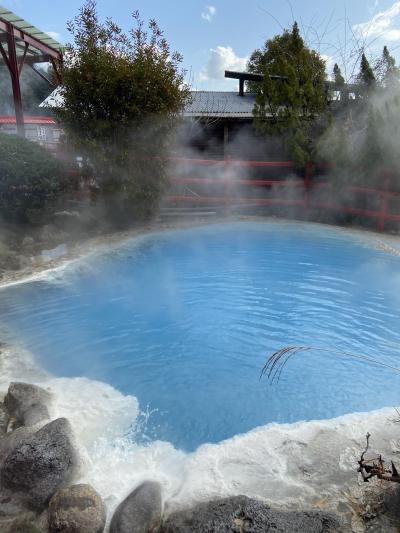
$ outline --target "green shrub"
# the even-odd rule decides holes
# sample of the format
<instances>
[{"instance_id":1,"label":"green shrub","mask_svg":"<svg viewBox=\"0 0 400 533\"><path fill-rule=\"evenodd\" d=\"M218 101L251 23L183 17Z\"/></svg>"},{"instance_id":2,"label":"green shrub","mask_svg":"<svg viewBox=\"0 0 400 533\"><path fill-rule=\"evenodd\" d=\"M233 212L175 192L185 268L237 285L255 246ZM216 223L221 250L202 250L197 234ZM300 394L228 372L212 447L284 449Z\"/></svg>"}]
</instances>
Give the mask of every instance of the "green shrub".
<instances>
[{"instance_id":1,"label":"green shrub","mask_svg":"<svg viewBox=\"0 0 400 533\"><path fill-rule=\"evenodd\" d=\"M99 187L98 200L103 202L107 217L119 226L131 221L148 217L158 202L167 183L166 169L168 164L165 159L175 126L189 95L184 72L181 68L182 56L171 50L162 32L154 20L150 20L147 29L137 12L133 13L133 27L126 35L109 17L103 23L98 15L95 0L87 0L76 18L67 25L73 41L67 47L61 71L62 85L60 89L64 102L63 107L56 111L63 126L67 141L91 166Z\"/></svg>"},{"instance_id":2,"label":"green shrub","mask_svg":"<svg viewBox=\"0 0 400 533\"><path fill-rule=\"evenodd\" d=\"M51 209L56 203L65 187L62 164L43 147L19 136L0 133L0 216L4 221L22 223L28 222L33 223L45 221Z\"/></svg>"}]
</instances>

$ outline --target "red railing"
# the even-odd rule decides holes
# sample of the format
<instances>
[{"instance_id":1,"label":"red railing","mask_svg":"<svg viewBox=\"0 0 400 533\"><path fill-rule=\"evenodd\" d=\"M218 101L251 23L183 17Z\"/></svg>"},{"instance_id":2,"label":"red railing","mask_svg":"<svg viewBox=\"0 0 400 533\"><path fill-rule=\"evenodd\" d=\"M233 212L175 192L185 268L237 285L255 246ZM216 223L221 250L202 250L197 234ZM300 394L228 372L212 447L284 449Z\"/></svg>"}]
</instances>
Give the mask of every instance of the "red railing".
<instances>
[{"instance_id":1,"label":"red railing","mask_svg":"<svg viewBox=\"0 0 400 533\"><path fill-rule=\"evenodd\" d=\"M251 206L300 206L307 212L314 210L327 210L354 216L376 219L378 231L385 231L385 221L400 221L400 212L393 213L389 211L390 200L395 199L400 200L400 192L388 190L389 181L387 176L384 180L385 185L383 189L354 186L342 187L339 196L335 187L329 181L321 181L321 176L323 172L329 169L328 165L315 167L309 163L305 165L302 177L295 173L294 163L290 161L248 161L229 159L219 160L201 159L173 158L175 175L169 178L173 188L164 201L168 204L191 204L208 206L238 206L242 205ZM251 169L262 168L292 169L293 175L292 179L285 176L281 179L258 178L240 176L243 168ZM269 188L274 192L273 197L247 197L241 190L239 195L237 190L245 187L256 189L261 188ZM332 201L332 197L352 195L355 205L346 205L346 202ZM200 188L195 191L186 192L178 194L173 189L182 185L187 186L192 185ZM276 191L296 191L294 199L276 195ZM374 209L359 206L361 199L366 203L373 201L380 206ZM208 169L201 176L191 177L187 174L205 167ZM211 194L213 186L223 186L224 195ZM210 169L215 171L220 175L210 176ZM320 195L316 191L325 191L325 195Z\"/></svg>"},{"instance_id":2,"label":"red railing","mask_svg":"<svg viewBox=\"0 0 400 533\"><path fill-rule=\"evenodd\" d=\"M222 166L230 168L233 167L279 167L294 168L294 163L290 161L269 161L247 160L239 160L231 158L226 158L222 160L212 159L187 158L179 157L169 158L169 161L182 164L185 163L198 165L205 166Z\"/></svg>"}]
</instances>

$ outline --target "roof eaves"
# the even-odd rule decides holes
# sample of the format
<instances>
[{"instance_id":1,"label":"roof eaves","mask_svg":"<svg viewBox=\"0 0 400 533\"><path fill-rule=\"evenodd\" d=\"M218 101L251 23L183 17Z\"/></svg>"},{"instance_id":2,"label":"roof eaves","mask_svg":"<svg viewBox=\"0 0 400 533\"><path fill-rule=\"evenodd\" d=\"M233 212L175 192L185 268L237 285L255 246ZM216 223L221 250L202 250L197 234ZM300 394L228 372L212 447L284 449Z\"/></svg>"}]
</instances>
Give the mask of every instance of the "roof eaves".
<instances>
[{"instance_id":1,"label":"roof eaves","mask_svg":"<svg viewBox=\"0 0 400 533\"><path fill-rule=\"evenodd\" d=\"M20 30L42 42L48 46L59 52L64 48L64 46L46 33L42 31L27 21L17 15L8 9L0 6L0 19L11 24Z\"/></svg>"}]
</instances>

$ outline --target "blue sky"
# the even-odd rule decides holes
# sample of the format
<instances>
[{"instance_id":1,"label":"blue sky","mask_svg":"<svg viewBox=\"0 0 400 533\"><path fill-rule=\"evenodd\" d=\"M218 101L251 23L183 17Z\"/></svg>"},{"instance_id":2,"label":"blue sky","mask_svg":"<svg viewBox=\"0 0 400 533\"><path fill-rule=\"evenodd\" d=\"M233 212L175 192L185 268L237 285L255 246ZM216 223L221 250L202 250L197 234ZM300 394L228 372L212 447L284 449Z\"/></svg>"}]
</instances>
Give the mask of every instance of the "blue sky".
<instances>
[{"instance_id":1,"label":"blue sky","mask_svg":"<svg viewBox=\"0 0 400 533\"><path fill-rule=\"evenodd\" d=\"M236 86L236 81L223 79L223 70L228 69L244 70L247 59L253 50L263 44L265 40L280 32L282 27L289 27L294 19L298 21L308 42L326 57L329 69L335 61L346 66L347 78L352 74L356 61L353 52L355 40L366 46L371 57L376 57L386 43L400 61L400 1L386 0L277 0L168 0L97 0L98 10L101 17L110 16L125 29L129 29L131 12L138 8L143 19L153 17L158 21L173 49L180 51L184 57L184 67L188 71L187 78L195 89L229 90ZM0 0L1 5L12 10L44 31L50 32L64 44L70 39L66 28L66 22L78 13L83 0Z\"/></svg>"}]
</instances>

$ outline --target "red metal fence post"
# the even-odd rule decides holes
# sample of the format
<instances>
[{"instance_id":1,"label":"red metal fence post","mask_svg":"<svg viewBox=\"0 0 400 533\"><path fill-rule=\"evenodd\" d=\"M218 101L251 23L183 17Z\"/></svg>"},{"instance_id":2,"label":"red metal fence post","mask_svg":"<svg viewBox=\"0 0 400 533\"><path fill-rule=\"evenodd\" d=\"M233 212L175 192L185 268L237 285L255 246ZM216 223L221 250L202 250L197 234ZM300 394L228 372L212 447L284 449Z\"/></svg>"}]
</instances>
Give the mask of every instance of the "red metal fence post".
<instances>
[{"instance_id":1,"label":"red metal fence post","mask_svg":"<svg viewBox=\"0 0 400 533\"><path fill-rule=\"evenodd\" d=\"M224 158L225 163L224 166L224 173L223 178L227 181L224 188L225 196L224 200L225 210L227 207L231 202L230 202L232 194L232 189L233 185L232 180L232 157L228 154L225 153Z\"/></svg>"},{"instance_id":2,"label":"red metal fence post","mask_svg":"<svg viewBox=\"0 0 400 533\"><path fill-rule=\"evenodd\" d=\"M313 166L311 162L306 162L304 172L304 187L305 191L304 196L304 205L305 209L309 209L309 192L311 184L311 180L313 171Z\"/></svg>"},{"instance_id":3,"label":"red metal fence post","mask_svg":"<svg viewBox=\"0 0 400 533\"><path fill-rule=\"evenodd\" d=\"M389 180L387 175L384 180L384 184L383 191L380 192L381 198L380 211L378 219L378 231L383 232L385 229L385 224L387 209L388 199L388 195L387 195Z\"/></svg>"},{"instance_id":4,"label":"red metal fence post","mask_svg":"<svg viewBox=\"0 0 400 533\"><path fill-rule=\"evenodd\" d=\"M380 199L380 205L374 208L344 206L328 200L312 200L310 193L312 189L331 191L330 183L324 180L313 181L317 169L327 168L323 166L317 167L308 161L304 166L303 180L289 181L278 179L249 179L231 174L238 167L261 167L268 168L281 167L294 168L293 162L263 161L245 161L226 158L221 160L212 160L190 159L193 164L199 165L214 166L223 170L222 176L201 178L179 177L172 178L172 182L210 185L214 184L225 185L223 194L219 196L168 196L166 201L203 203L224 206L235 204L236 200L251 205L300 206L306 211L310 207L322 210L326 210L375 219L378 231L384 231L386 220L400 221L400 214L390 212L390 198L400 198L400 192L391 190L393 174L386 172L382 176L383 186L379 189L356 186L349 186L344 189L353 194L361 194ZM235 187L239 185L254 187L283 187L286 191L286 187L295 188L298 192L294 199L291 194L289 198L285 197L261 198L249 195L245 197L237 193ZM305 194L301 199L301 188Z\"/></svg>"}]
</instances>

